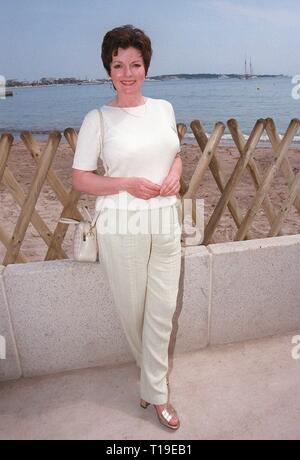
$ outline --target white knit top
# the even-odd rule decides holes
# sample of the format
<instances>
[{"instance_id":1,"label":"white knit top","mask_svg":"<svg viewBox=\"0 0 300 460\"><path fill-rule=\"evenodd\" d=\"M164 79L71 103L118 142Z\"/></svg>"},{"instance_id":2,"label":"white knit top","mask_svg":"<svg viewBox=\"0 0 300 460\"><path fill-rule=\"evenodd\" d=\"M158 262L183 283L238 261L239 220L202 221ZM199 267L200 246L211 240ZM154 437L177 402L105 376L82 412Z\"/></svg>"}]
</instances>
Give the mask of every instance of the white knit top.
<instances>
[{"instance_id":1,"label":"white knit top","mask_svg":"<svg viewBox=\"0 0 300 460\"><path fill-rule=\"evenodd\" d=\"M122 108L105 105L101 107L103 118L102 130L100 120L99 111L95 109L88 112L84 119L78 135L77 144L72 167L79 170L92 171L96 170L98 158L102 159L105 170L105 176L114 177L143 177L157 184L161 185L168 173L176 155L180 149L180 144L177 132L175 116L172 105L167 100L148 98L145 104L135 107ZM138 198L127 192L123 191L113 195L98 196L96 200L96 210L105 207L112 208L139 209L156 208L174 204L177 200L176 195L170 196L157 196L146 200Z\"/></svg>"}]
</instances>

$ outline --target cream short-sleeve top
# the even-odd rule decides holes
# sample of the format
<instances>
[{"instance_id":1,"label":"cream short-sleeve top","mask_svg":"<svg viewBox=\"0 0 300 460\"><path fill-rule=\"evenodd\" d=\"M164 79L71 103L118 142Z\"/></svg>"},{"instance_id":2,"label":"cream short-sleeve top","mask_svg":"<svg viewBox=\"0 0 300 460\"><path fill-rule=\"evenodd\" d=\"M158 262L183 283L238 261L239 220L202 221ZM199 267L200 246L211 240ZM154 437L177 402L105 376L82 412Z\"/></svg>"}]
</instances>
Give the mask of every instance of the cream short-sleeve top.
<instances>
[{"instance_id":1,"label":"cream short-sleeve top","mask_svg":"<svg viewBox=\"0 0 300 460\"><path fill-rule=\"evenodd\" d=\"M77 144L72 168L87 171L96 171L98 158L102 159L105 170L105 176L112 177L143 177L157 184L161 185L168 173L176 155L180 150L180 144L177 132L175 116L171 103L162 99L154 99L148 97L143 105L133 107L123 108L104 105L101 108L103 122L101 126L99 111L95 109L88 112L83 121L78 136ZM175 204L177 200L176 195L164 197L158 196L146 200L138 198L125 191L112 195L98 196L96 200L96 210L113 207L133 210L140 209L156 208Z\"/></svg>"}]
</instances>

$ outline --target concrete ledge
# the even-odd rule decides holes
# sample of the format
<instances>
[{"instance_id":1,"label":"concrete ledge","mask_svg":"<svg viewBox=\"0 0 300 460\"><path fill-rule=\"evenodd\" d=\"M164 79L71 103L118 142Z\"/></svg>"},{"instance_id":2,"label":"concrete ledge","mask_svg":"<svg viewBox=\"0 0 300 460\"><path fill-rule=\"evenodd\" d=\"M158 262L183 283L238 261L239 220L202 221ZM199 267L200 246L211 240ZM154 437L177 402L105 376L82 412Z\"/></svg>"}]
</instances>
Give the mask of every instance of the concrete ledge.
<instances>
[{"instance_id":1,"label":"concrete ledge","mask_svg":"<svg viewBox=\"0 0 300 460\"><path fill-rule=\"evenodd\" d=\"M196 247L190 247L182 248L182 259L178 298L176 311L173 320L173 329L170 342L170 347L172 353L194 351L207 346L208 342L208 317L210 298L210 291L211 257L205 246Z\"/></svg>"},{"instance_id":2,"label":"concrete ledge","mask_svg":"<svg viewBox=\"0 0 300 460\"><path fill-rule=\"evenodd\" d=\"M5 380L13 380L21 377L21 369L16 345L13 332L6 295L3 277L4 267L0 265L0 381Z\"/></svg>"},{"instance_id":3,"label":"concrete ledge","mask_svg":"<svg viewBox=\"0 0 300 460\"><path fill-rule=\"evenodd\" d=\"M10 265L5 270L5 281L13 325L20 354L23 376L30 376L48 374L73 369L126 362L132 360L130 352L118 318L115 312L109 289L100 264L84 264L69 260Z\"/></svg>"},{"instance_id":4,"label":"concrete ledge","mask_svg":"<svg viewBox=\"0 0 300 460\"><path fill-rule=\"evenodd\" d=\"M7 337L7 360L0 360L0 380L14 379L21 375L29 377L56 373L76 369L119 364L133 361L127 342L116 311L101 262L97 264L84 264L69 260L10 265L2 269L0 295L0 334ZM177 307L173 321L173 329L170 344L170 356L178 353L198 350L210 344L222 344L275 335L281 335L300 328L300 235L280 237L212 245L182 248L182 266Z\"/></svg>"},{"instance_id":5,"label":"concrete ledge","mask_svg":"<svg viewBox=\"0 0 300 460\"><path fill-rule=\"evenodd\" d=\"M210 318L210 344L222 344L253 339L290 332L300 327L300 272L299 268L300 252L300 235L286 236L210 245L208 249L212 255L212 306Z\"/></svg>"}]
</instances>

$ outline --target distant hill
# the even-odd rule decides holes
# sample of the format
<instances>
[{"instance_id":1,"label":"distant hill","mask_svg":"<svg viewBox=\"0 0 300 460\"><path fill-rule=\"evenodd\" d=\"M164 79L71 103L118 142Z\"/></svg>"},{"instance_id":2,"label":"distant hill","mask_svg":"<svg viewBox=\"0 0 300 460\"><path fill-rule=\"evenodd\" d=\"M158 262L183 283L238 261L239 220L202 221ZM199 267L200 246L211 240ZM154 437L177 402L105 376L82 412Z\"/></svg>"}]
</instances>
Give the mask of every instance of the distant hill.
<instances>
[{"instance_id":1,"label":"distant hill","mask_svg":"<svg viewBox=\"0 0 300 460\"><path fill-rule=\"evenodd\" d=\"M167 80L190 79L218 79L222 77L233 78L240 78L244 75L238 74L219 74L203 73L200 73L196 74L177 74L161 75L150 77L149 76L148 80L161 80L159 81ZM256 76L259 78L282 77L286 77L282 74L278 75L268 74L263 74L261 75L257 74Z\"/></svg>"},{"instance_id":2,"label":"distant hill","mask_svg":"<svg viewBox=\"0 0 300 460\"><path fill-rule=\"evenodd\" d=\"M51 77L44 77L39 80L29 81L23 81L15 79L8 79L6 82L6 87L36 86L59 85L91 85L108 83L110 81L107 79L78 79L74 77L55 78ZM146 81L156 81L177 80L200 79L214 79L237 78L241 78L244 76L240 74L221 74L201 73L196 74L177 74L159 75L146 78ZM258 78L283 77L288 77L282 74L278 75L270 75L267 74L263 75L254 75Z\"/></svg>"}]
</instances>

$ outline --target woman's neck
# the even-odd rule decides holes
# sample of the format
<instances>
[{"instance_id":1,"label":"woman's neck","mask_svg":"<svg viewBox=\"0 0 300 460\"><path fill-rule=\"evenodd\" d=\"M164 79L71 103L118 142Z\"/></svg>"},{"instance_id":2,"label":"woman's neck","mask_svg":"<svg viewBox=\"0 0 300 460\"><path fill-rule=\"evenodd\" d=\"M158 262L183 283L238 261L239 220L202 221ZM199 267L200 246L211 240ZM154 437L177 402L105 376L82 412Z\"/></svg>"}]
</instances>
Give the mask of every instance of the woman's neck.
<instances>
[{"instance_id":1,"label":"woman's neck","mask_svg":"<svg viewBox=\"0 0 300 460\"><path fill-rule=\"evenodd\" d=\"M118 107L133 107L137 106L142 105L145 103L145 98L142 94L129 96L125 95L126 96L117 94L113 100L111 105L114 105Z\"/></svg>"}]
</instances>

